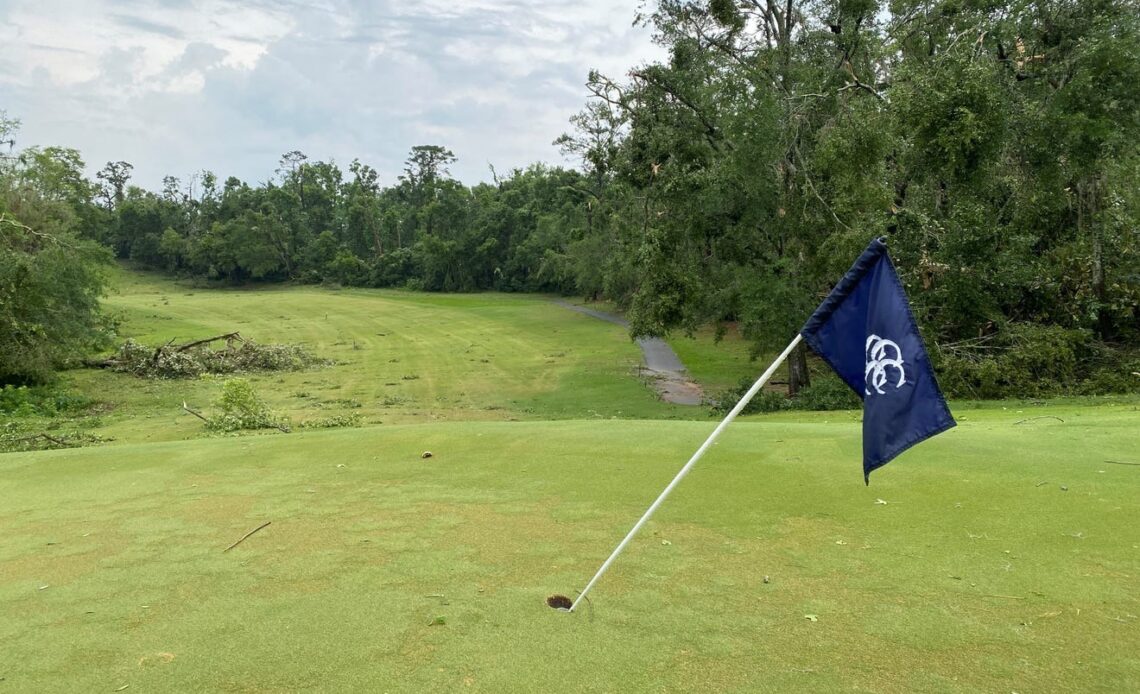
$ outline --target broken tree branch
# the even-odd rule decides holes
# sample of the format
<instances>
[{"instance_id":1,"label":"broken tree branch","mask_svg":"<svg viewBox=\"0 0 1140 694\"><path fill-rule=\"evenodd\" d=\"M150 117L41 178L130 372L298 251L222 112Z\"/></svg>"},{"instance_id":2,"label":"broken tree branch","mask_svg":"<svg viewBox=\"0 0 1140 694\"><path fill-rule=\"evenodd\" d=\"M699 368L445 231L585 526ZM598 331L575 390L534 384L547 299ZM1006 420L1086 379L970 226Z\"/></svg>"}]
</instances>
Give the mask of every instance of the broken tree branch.
<instances>
[{"instance_id":1,"label":"broken tree branch","mask_svg":"<svg viewBox=\"0 0 1140 694\"><path fill-rule=\"evenodd\" d=\"M804 179L807 184L809 189L824 208L841 227L850 230L851 228L841 220L828 203L825 201L816 188L810 176L809 171L796 143L794 139L791 142L791 148L794 155L799 162Z\"/></svg>"},{"instance_id":2,"label":"broken tree branch","mask_svg":"<svg viewBox=\"0 0 1140 694\"><path fill-rule=\"evenodd\" d=\"M53 243L68 248L73 248L75 247L60 240L56 236L46 233L38 231L12 217L5 213L0 213L0 223L19 230L31 235L43 241Z\"/></svg>"},{"instance_id":3,"label":"broken tree branch","mask_svg":"<svg viewBox=\"0 0 1140 694\"><path fill-rule=\"evenodd\" d=\"M190 414L195 416L205 422L210 423L208 419L200 413L190 408L189 408L188 404L184 401L182 405L183 410Z\"/></svg>"},{"instance_id":4,"label":"broken tree branch","mask_svg":"<svg viewBox=\"0 0 1140 694\"><path fill-rule=\"evenodd\" d=\"M19 443L35 441L37 439L43 439L62 447L71 447L71 445L64 440L52 436L45 433L38 433L33 435L9 440L8 443Z\"/></svg>"},{"instance_id":5,"label":"broken tree branch","mask_svg":"<svg viewBox=\"0 0 1140 694\"><path fill-rule=\"evenodd\" d=\"M244 342L244 339L240 336L240 332L233 332L195 341L177 346L174 350L176 352L182 352L195 347L224 339L228 343L233 340Z\"/></svg>"},{"instance_id":6,"label":"broken tree branch","mask_svg":"<svg viewBox=\"0 0 1140 694\"><path fill-rule=\"evenodd\" d=\"M271 524L271 520L266 522L247 533L224 550L222 552L227 552L235 547L246 539L265 527Z\"/></svg>"},{"instance_id":7,"label":"broken tree branch","mask_svg":"<svg viewBox=\"0 0 1140 694\"><path fill-rule=\"evenodd\" d=\"M167 343L156 348L153 354L151 361L152 365L157 363L159 359L162 355L163 351L168 347L174 342L174 338L171 338Z\"/></svg>"}]
</instances>

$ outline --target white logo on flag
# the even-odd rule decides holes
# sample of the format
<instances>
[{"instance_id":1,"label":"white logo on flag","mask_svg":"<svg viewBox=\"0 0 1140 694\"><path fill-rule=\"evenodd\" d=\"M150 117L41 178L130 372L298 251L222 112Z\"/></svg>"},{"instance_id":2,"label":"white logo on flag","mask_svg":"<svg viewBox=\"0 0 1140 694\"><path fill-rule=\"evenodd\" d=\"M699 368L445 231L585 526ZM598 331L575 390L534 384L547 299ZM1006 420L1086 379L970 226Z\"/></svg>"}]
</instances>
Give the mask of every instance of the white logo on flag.
<instances>
[{"instance_id":1,"label":"white logo on flag","mask_svg":"<svg viewBox=\"0 0 1140 694\"><path fill-rule=\"evenodd\" d=\"M865 375L865 394L869 395L872 387L879 394L885 394L881 387L889 383L888 368L892 373L897 372L897 380L894 384L897 389L906 383L906 375L903 367L904 361L899 346L894 342L872 334L867 339L865 349L866 360Z\"/></svg>"}]
</instances>

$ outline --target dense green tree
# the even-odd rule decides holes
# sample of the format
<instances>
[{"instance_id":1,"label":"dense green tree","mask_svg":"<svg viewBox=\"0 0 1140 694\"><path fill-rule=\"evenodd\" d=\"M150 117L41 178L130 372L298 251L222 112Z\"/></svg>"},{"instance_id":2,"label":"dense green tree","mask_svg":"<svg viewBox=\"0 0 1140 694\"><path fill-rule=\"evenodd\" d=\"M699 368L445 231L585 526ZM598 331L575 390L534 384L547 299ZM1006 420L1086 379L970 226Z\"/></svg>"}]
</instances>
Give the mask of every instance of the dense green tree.
<instances>
[{"instance_id":1,"label":"dense green tree","mask_svg":"<svg viewBox=\"0 0 1140 694\"><path fill-rule=\"evenodd\" d=\"M607 291L618 300L632 278L631 317L635 332L656 334L735 319L760 348L784 343L871 236L888 234L926 332L939 343L975 364L1049 340L1053 329L1085 330L1105 341L1136 336L1135 169L1137 150L1138 13L1121 0L1025 2L871 1L663 0L649 5L642 20L653 28L669 59L637 67L625 83L590 75L591 106L573 120L578 131L559 140L609 196ZM792 390L806 373L802 353L791 360Z\"/></svg>"},{"instance_id":2,"label":"dense green tree","mask_svg":"<svg viewBox=\"0 0 1140 694\"><path fill-rule=\"evenodd\" d=\"M100 313L98 301L105 283L101 266L110 255L96 243L79 239L75 233L81 219L77 207L91 204L92 188L82 177L83 160L72 150L51 148L27 150L0 158L0 385L11 383L32 383L50 380L54 370L71 359L80 357L103 340L107 326ZM0 138L14 141L17 124L0 111Z\"/></svg>"},{"instance_id":3,"label":"dense green tree","mask_svg":"<svg viewBox=\"0 0 1140 694\"><path fill-rule=\"evenodd\" d=\"M67 218L66 228L109 245L124 260L210 280L329 282L451 291L501 290L576 293L626 308L636 335L737 324L758 352L783 346L871 237L886 235L939 368L955 392L975 395L1032 394L1048 388L1120 388L1140 335L1140 185L1140 13L1123 0L658 0L644 4L638 20L653 30L666 58L632 67L621 80L590 72L587 103L555 145L580 163L577 171L535 164L469 188L449 175L456 154L440 144L413 146L397 181L382 186L377 170L355 159L344 175L336 164L288 151L271 181L255 186L203 172L183 182L169 176L157 194L130 185L131 165L112 161L88 183L77 151L60 148L26 149L8 170L9 188L35 190L37 204ZM789 390L808 384L807 353L792 353Z\"/></svg>"},{"instance_id":4,"label":"dense green tree","mask_svg":"<svg viewBox=\"0 0 1140 694\"><path fill-rule=\"evenodd\" d=\"M345 185L343 211L345 234L344 242L348 250L358 258L373 258L383 255L386 248L390 248L395 244L386 235L378 174L374 168L355 159L349 167L354 179Z\"/></svg>"},{"instance_id":5,"label":"dense green tree","mask_svg":"<svg viewBox=\"0 0 1140 694\"><path fill-rule=\"evenodd\" d=\"M112 209L123 202L134 165L124 161L109 162L96 174L96 178L103 182L100 191L100 195L108 209Z\"/></svg>"},{"instance_id":6,"label":"dense green tree","mask_svg":"<svg viewBox=\"0 0 1140 694\"><path fill-rule=\"evenodd\" d=\"M437 232L437 217L441 209L440 196L450 189L454 193L454 182L449 179L448 166L457 159L450 150L438 145L420 145L413 147L405 165L404 173L400 177L399 193L406 209L402 222L405 242L413 243L420 233L431 234Z\"/></svg>"}]
</instances>

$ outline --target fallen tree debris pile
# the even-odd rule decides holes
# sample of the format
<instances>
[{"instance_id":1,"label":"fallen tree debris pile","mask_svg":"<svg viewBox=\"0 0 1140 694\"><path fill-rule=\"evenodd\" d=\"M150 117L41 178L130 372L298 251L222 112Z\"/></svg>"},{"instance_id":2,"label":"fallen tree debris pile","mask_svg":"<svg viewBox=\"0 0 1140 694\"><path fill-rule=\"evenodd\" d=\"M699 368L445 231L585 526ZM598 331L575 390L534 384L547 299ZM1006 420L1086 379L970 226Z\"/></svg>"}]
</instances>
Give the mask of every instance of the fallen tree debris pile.
<instances>
[{"instance_id":1,"label":"fallen tree debris pile","mask_svg":"<svg viewBox=\"0 0 1140 694\"><path fill-rule=\"evenodd\" d=\"M129 338L112 357L87 365L132 374L138 377L160 379L193 378L206 374L226 374L265 371L294 371L329 365L332 361L318 358L301 345L260 344L235 332L177 345L172 341L157 347L147 346ZM223 341L225 346L214 350L210 345Z\"/></svg>"}]
</instances>

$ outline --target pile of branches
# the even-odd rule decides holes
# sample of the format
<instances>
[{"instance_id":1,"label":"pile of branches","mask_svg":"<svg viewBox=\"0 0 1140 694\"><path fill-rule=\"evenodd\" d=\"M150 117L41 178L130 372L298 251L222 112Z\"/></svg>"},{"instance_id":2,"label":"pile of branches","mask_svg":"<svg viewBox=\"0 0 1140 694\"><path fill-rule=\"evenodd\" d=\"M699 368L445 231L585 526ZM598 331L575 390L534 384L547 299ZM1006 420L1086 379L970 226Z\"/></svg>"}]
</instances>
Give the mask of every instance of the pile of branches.
<instances>
[{"instance_id":1,"label":"pile of branches","mask_svg":"<svg viewBox=\"0 0 1140 694\"><path fill-rule=\"evenodd\" d=\"M80 447L102 443L114 439L106 439L95 434L77 431L65 433L41 433L29 434L12 431L0 432L0 452L22 452Z\"/></svg>"},{"instance_id":2,"label":"pile of branches","mask_svg":"<svg viewBox=\"0 0 1140 694\"><path fill-rule=\"evenodd\" d=\"M139 377L161 379L192 378L207 374L225 374L261 371L292 371L326 365L332 362L318 358L300 345L262 344L244 338L236 332L176 345L172 341L157 347L146 346L129 338L112 357L88 365L132 374ZM212 349L211 344L225 341L224 348Z\"/></svg>"}]
</instances>

